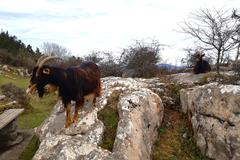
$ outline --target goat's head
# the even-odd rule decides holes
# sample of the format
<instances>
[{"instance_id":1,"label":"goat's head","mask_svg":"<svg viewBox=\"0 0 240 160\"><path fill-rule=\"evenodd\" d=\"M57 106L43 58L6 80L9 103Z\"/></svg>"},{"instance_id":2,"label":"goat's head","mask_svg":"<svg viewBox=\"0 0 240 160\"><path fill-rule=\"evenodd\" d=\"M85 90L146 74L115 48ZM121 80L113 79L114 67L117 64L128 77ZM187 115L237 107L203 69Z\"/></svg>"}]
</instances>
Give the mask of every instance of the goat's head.
<instances>
[{"instance_id":1,"label":"goat's head","mask_svg":"<svg viewBox=\"0 0 240 160\"><path fill-rule=\"evenodd\" d=\"M204 53L198 52L195 54L195 57L197 62L202 60L202 58L206 55Z\"/></svg>"},{"instance_id":2,"label":"goat's head","mask_svg":"<svg viewBox=\"0 0 240 160\"><path fill-rule=\"evenodd\" d=\"M49 78L51 74L51 67L43 64L47 62L48 60L59 58L55 56L43 56L39 58L33 70L32 75L30 80L30 84L27 90L26 91L27 94L31 94L35 92L37 89L39 97L42 97L44 93L45 87L47 84L49 88L50 87L56 87L49 84L50 79Z\"/></svg>"}]
</instances>

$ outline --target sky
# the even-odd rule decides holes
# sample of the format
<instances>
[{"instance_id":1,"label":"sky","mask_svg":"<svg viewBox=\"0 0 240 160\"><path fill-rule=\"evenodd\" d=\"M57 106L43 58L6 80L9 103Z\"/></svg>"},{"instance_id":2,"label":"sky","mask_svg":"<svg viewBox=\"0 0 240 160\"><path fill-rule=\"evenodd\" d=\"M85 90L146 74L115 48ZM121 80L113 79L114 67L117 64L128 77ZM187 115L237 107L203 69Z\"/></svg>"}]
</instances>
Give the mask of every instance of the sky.
<instances>
[{"instance_id":1,"label":"sky","mask_svg":"<svg viewBox=\"0 0 240 160\"><path fill-rule=\"evenodd\" d=\"M167 45L161 53L163 59L165 63L179 64L181 59L187 54L182 49L192 45L190 40L185 34L178 32L180 30L179 25L191 15L196 10L205 8L214 9L239 9L240 5L240 0L150 0L38 0L1 0L0 7L0 28L4 31L9 31L10 34L16 36L26 44L30 44L34 48L41 47L44 42L53 42L65 47L75 56L83 56L94 51L104 51L111 52L115 55L120 55L121 51L131 45L137 40L142 40L147 41L151 39L159 40L159 43Z\"/></svg>"}]
</instances>

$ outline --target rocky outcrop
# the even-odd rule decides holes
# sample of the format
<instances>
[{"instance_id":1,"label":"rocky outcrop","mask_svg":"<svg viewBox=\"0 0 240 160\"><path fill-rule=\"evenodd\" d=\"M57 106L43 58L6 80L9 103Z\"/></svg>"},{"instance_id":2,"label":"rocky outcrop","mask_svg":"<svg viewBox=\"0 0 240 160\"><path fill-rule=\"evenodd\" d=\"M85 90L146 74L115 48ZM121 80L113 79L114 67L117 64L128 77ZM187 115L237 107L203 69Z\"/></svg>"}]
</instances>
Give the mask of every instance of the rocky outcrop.
<instances>
[{"instance_id":1,"label":"rocky outcrop","mask_svg":"<svg viewBox=\"0 0 240 160\"><path fill-rule=\"evenodd\" d=\"M70 128L66 129L64 127L65 113L61 112L62 104L59 102L54 108L54 110L50 116L40 127L36 129L36 132L39 136L41 142L38 150L33 159L37 160L44 159L66 159L70 160L79 159L99 160L103 159L122 160L126 159L133 160L143 160L150 159L151 149L154 142L157 136L157 129L160 125L163 115L163 106L160 97L149 89L149 85L142 79L121 78L111 77L111 78L102 78L102 89L103 87L102 95L99 99L95 108L91 107L91 104L86 103L80 113L78 124L76 127L71 126ZM99 146L102 140L104 129L104 124L97 118L97 113L107 105L112 98L118 96L117 111L118 109L119 119L115 141L112 151L105 150Z\"/></svg>"},{"instance_id":2,"label":"rocky outcrop","mask_svg":"<svg viewBox=\"0 0 240 160\"><path fill-rule=\"evenodd\" d=\"M218 160L236 160L240 159L240 85L222 85L215 83L211 83L209 84L188 89L184 89L180 91L182 107L183 112L188 114L189 118L191 121L195 140L201 151L203 153L209 157Z\"/></svg>"},{"instance_id":3,"label":"rocky outcrop","mask_svg":"<svg viewBox=\"0 0 240 160\"><path fill-rule=\"evenodd\" d=\"M17 69L7 65L1 65L0 63L0 74L4 75L6 77L13 79L15 79L15 77L10 76L6 73L12 72L10 73L16 75L23 77L30 77L30 74L28 73L28 69L21 68L17 68Z\"/></svg>"},{"instance_id":4,"label":"rocky outcrop","mask_svg":"<svg viewBox=\"0 0 240 160\"><path fill-rule=\"evenodd\" d=\"M178 84L179 84L190 86L194 86L193 85L201 83L202 79L206 76L208 75L206 74L201 74L185 73L180 73L176 74L173 74L169 76L170 80Z\"/></svg>"}]
</instances>

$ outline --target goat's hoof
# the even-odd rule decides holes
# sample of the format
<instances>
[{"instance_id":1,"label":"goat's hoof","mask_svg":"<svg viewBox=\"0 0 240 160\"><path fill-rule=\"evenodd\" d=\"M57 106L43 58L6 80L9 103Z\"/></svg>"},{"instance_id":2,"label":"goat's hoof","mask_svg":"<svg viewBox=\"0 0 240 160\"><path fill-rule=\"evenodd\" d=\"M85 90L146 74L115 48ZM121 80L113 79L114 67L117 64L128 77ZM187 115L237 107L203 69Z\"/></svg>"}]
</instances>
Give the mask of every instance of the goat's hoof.
<instances>
[{"instance_id":1,"label":"goat's hoof","mask_svg":"<svg viewBox=\"0 0 240 160\"><path fill-rule=\"evenodd\" d=\"M76 128L77 126L77 120L74 120L73 123Z\"/></svg>"}]
</instances>

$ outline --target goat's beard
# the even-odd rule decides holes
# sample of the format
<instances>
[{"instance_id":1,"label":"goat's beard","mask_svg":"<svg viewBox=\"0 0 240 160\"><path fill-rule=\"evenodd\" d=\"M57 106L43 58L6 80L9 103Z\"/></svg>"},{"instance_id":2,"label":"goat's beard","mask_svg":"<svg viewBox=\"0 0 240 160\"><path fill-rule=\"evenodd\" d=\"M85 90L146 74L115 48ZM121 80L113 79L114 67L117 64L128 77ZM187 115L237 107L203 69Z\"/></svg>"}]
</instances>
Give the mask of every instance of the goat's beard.
<instances>
[{"instance_id":1,"label":"goat's beard","mask_svg":"<svg viewBox=\"0 0 240 160\"><path fill-rule=\"evenodd\" d=\"M39 97L42 98L44 94L44 86L37 85L37 89Z\"/></svg>"}]
</instances>

